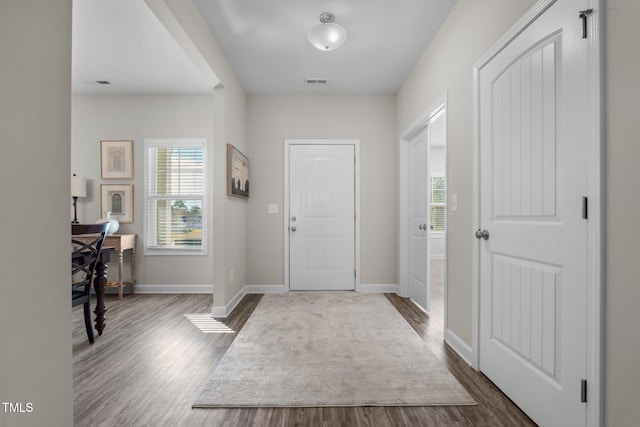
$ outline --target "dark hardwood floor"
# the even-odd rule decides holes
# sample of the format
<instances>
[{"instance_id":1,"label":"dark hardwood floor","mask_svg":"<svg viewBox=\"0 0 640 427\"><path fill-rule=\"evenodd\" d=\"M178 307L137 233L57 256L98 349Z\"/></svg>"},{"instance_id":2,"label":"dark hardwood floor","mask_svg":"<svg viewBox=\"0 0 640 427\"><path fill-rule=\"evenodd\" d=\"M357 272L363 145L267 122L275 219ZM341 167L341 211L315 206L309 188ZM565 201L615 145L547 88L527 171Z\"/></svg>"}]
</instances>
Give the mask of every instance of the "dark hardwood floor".
<instances>
[{"instance_id":1,"label":"dark hardwood floor","mask_svg":"<svg viewBox=\"0 0 640 427\"><path fill-rule=\"evenodd\" d=\"M442 299L434 289L431 317L420 310L413 303L394 294L386 294L389 300L477 401L478 406L418 407L300 408L210 409L192 409L191 405L204 387L208 377L262 297L258 295L247 295L224 324L235 333L204 333L186 318L185 314L205 314L211 311L212 295L133 295L120 300L107 296L107 325L103 335L96 338L94 346L88 343L84 327L81 307L73 309L74 418L75 426L405 426L524 426L535 425L485 377L471 368L442 342Z\"/></svg>"}]
</instances>

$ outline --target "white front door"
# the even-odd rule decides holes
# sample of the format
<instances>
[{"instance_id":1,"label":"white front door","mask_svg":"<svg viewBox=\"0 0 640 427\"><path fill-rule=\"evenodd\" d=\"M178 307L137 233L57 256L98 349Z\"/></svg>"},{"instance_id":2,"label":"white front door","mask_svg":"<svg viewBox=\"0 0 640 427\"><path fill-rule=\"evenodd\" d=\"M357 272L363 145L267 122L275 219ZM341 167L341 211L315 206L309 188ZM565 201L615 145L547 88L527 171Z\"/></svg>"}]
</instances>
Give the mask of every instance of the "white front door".
<instances>
[{"instance_id":1,"label":"white front door","mask_svg":"<svg viewBox=\"0 0 640 427\"><path fill-rule=\"evenodd\" d=\"M289 289L294 290L355 290L355 146L350 144L331 145L293 144L289 146L289 273Z\"/></svg>"},{"instance_id":2,"label":"white front door","mask_svg":"<svg viewBox=\"0 0 640 427\"><path fill-rule=\"evenodd\" d=\"M586 404L581 402L581 381L586 378L587 270L587 222L583 217L583 198L587 193L586 121L587 41L582 38L581 22L577 17L583 2L579 0L565 0L556 2L478 71L479 97L479 168L480 172L479 215L480 321L479 368L537 423L543 426L584 426L586 421Z\"/></svg>"},{"instance_id":3,"label":"white front door","mask_svg":"<svg viewBox=\"0 0 640 427\"><path fill-rule=\"evenodd\" d=\"M428 168L429 138L430 126L428 125L417 134L409 140L408 160L409 175L409 297L424 310L429 310L430 301L429 282L430 265L429 258L429 235L428 231L429 208L428 182L429 178Z\"/></svg>"}]
</instances>

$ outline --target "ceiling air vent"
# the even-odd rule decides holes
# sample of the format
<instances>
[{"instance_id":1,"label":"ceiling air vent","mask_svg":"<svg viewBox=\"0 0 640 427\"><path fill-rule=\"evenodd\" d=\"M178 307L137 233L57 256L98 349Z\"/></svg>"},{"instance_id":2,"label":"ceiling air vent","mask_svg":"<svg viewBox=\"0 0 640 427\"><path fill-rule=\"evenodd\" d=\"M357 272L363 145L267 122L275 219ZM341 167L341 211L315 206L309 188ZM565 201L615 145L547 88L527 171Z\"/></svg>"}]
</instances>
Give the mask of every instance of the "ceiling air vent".
<instances>
[{"instance_id":1,"label":"ceiling air vent","mask_svg":"<svg viewBox=\"0 0 640 427\"><path fill-rule=\"evenodd\" d=\"M319 85L326 85L328 84L328 80L327 79L313 78L308 78L306 79L305 80L305 84L308 85L318 86Z\"/></svg>"}]
</instances>

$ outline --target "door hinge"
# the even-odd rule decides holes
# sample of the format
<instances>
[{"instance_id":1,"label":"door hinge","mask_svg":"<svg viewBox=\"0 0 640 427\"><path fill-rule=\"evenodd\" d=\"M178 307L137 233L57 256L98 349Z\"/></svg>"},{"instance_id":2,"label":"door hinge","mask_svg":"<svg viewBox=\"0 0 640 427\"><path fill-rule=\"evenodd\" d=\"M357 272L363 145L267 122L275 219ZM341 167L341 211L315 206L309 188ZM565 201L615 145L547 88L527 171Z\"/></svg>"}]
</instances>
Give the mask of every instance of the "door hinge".
<instances>
[{"instance_id":1,"label":"door hinge","mask_svg":"<svg viewBox=\"0 0 640 427\"><path fill-rule=\"evenodd\" d=\"M581 382L581 401L582 403L586 403L587 401L587 381L586 379L582 379Z\"/></svg>"},{"instance_id":2,"label":"door hinge","mask_svg":"<svg viewBox=\"0 0 640 427\"><path fill-rule=\"evenodd\" d=\"M587 9L585 10L579 11L579 15L578 13L579 19L583 20L582 21L582 38L585 39L587 38L587 17L593 13L593 9Z\"/></svg>"},{"instance_id":3,"label":"door hinge","mask_svg":"<svg viewBox=\"0 0 640 427\"><path fill-rule=\"evenodd\" d=\"M584 196L583 199L583 215L582 213L583 219L587 220L588 218L588 197Z\"/></svg>"}]
</instances>

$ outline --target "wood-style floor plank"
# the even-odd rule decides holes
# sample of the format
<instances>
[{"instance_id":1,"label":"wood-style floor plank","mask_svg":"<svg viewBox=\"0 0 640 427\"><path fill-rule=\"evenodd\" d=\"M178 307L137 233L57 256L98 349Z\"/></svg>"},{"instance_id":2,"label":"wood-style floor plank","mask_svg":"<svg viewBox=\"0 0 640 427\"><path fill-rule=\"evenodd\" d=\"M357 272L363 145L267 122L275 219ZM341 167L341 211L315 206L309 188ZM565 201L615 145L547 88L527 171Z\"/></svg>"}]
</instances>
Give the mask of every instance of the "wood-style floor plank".
<instances>
[{"instance_id":1,"label":"wood-style floor plank","mask_svg":"<svg viewBox=\"0 0 640 427\"><path fill-rule=\"evenodd\" d=\"M431 349L478 402L478 406L418 407L295 408L201 409L191 408L211 373L261 299L262 295L247 295L224 323L236 333L203 333L186 318L184 314L211 313L212 295L128 295L122 301L108 295L106 328L102 336L97 337L93 346L86 339L81 306L73 309L74 419L76 426L339 426L529 426L536 425L528 418L485 377L471 368L442 341L441 297L433 300L431 318L409 301L393 294L386 294L389 300L423 339L428 343Z\"/></svg>"}]
</instances>

